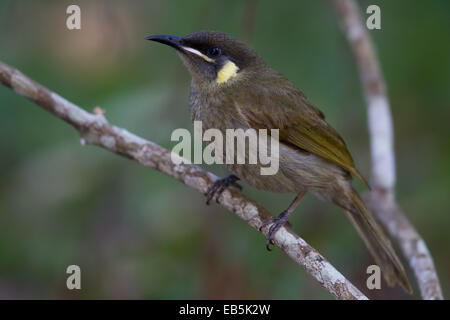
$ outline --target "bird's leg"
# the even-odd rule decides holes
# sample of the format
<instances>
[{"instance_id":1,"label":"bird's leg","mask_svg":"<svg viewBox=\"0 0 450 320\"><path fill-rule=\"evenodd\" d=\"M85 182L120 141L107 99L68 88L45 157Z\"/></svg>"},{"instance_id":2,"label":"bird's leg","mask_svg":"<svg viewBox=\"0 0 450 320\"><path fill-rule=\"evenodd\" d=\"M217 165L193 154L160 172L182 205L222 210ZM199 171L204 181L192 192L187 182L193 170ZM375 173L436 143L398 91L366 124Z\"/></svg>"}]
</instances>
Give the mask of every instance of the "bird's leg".
<instances>
[{"instance_id":1,"label":"bird's leg","mask_svg":"<svg viewBox=\"0 0 450 320\"><path fill-rule=\"evenodd\" d=\"M233 186L239 189L240 190L242 190L242 187L237 183L236 182L241 179L236 176L232 174L229 175L221 179L216 180L214 183L209 186L205 194L207 198L206 204L210 205L209 204L215 195L216 196L216 200L218 203L218 199L225 189L229 187L229 186Z\"/></svg>"},{"instance_id":2,"label":"bird's leg","mask_svg":"<svg viewBox=\"0 0 450 320\"><path fill-rule=\"evenodd\" d=\"M273 217L263 222L259 230L261 231L266 225L272 224L269 229L266 242L266 247L268 251L271 251L270 246L273 240L273 238L277 230L287 222L291 213L292 213L298 204L305 194L307 192L300 192L292 202L287 209L282 212L278 217Z\"/></svg>"}]
</instances>

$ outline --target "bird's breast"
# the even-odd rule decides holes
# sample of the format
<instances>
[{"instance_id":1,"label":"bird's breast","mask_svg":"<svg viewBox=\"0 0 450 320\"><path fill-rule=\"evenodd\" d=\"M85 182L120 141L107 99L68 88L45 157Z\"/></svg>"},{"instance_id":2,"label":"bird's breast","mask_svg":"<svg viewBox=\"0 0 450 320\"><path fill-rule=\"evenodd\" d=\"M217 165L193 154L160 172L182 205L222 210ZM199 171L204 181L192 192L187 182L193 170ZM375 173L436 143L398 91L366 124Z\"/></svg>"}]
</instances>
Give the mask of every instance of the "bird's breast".
<instances>
[{"instance_id":1,"label":"bird's breast","mask_svg":"<svg viewBox=\"0 0 450 320\"><path fill-rule=\"evenodd\" d=\"M213 92L201 92L195 88L191 87L190 102L190 112L192 121L201 121L204 130L211 129L218 129L223 132L227 129L236 129L243 126L243 119L240 119L239 114L233 99L218 90Z\"/></svg>"}]
</instances>

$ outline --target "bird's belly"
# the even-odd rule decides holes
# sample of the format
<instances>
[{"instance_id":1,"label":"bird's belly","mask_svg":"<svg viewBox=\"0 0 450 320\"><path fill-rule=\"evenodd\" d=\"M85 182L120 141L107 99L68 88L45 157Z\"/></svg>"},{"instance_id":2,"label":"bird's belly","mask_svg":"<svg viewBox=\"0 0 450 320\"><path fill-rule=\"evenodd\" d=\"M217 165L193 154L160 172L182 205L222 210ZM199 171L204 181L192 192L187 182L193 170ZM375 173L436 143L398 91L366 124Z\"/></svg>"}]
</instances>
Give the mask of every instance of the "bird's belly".
<instances>
[{"instance_id":1,"label":"bird's belly","mask_svg":"<svg viewBox=\"0 0 450 320\"><path fill-rule=\"evenodd\" d=\"M299 193L306 190L306 186L301 182L302 180L299 176L292 173L290 170L295 162L297 166L301 166L300 162L303 160L299 153L291 147L286 145L283 143L279 143L279 147L276 151L271 144L268 145L267 154L271 156L271 162L267 165L262 165L259 160L256 164L249 164L249 150L246 150L245 156L246 164L227 164L227 168L242 180L254 187L266 191L285 193ZM269 166L273 169L268 174L263 174L263 170L266 169L266 173ZM224 157L226 157L227 150L225 149Z\"/></svg>"},{"instance_id":2,"label":"bird's belly","mask_svg":"<svg viewBox=\"0 0 450 320\"><path fill-rule=\"evenodd\" d=\"M237 176L242 180L252 186L258 189L265 191L284 193L296 193L302 191L296 189L295 184L279 170L276 174L272 175L261 175L261 170L262 166L255 164L227 164L227 169Z\"/></svg>"},{"instance_id":3,"label":"bird's belly","mask_svg":"<svg viewBox=\"0 0 450 320\"><path fill-rule=\"evenodd\" d=\"M235 164L228 164L227 168L245 182L256 188L266 191L285 193L293 193L297 194L304 191L310 191L322 198L328 198L328 195L336 188L337 184L346 183L350 176L343 169L331 162L311 153L303 151L280 142L279 147L279 170L273 175L261 175L261 168L266 167L259 164L252 165L248 164L243 165Z\"/></svg>"}]
</instances>

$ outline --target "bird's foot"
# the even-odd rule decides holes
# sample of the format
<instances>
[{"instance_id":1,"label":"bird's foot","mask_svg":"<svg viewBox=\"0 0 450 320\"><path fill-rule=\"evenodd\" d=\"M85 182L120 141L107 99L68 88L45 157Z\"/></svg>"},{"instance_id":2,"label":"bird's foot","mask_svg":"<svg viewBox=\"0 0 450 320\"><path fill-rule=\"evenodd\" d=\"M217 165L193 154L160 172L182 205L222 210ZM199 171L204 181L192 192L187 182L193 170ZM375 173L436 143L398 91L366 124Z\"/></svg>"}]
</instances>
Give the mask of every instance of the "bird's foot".
<instances>
[{"instance_id":1,"label":"bird's foot","mask_svg":"<svg viewBox=\"0 0 450 320\"><path fill-rule=\"evenodd\" d=\"M225 189L231 186L238 188L240 190L242 190L242 187L236 182L240 179L238 177L232 174L220 179L216 180L214 183L209 186L205 194L207 198L206 204L209 205L211 200L215 197L216 197L216 202L218 202L218 199Z\"/></svg>"},{"instance_id":2,"label":"bird's foot","mask_svg":"<svg viewBox=\"0 0 450 320\"><path fill-rule=\"evenodd\" d=\"M287 223L289 224L288 220L289 216L288 210L284 210L278 217L272 217L268 220L264 221L259 229L260 231L265 227L268 225L272 224L269 229L266 240L266 247L268 251L271 251L270 246L272 243L273 245L273 239L275 234L283 225Z\"/></svg>"}]
</instances>

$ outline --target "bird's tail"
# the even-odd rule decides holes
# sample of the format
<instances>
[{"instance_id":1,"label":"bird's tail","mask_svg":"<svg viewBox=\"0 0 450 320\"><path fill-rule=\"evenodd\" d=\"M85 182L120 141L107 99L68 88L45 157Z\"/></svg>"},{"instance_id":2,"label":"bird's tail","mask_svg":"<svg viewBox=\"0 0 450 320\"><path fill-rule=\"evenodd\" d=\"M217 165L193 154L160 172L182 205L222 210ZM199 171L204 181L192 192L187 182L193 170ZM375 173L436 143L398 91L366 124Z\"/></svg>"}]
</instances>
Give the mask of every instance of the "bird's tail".
<instances>
[{"instance_id":1,"label":"bird's tail","mask_svg":"<svg viewBox=\"0 0 450 320\"><path fill-rule=\"evenodd\" d=\"M412 290L403 266L392 247L390 242L379 226L358 195L357 192L352 189L350 196L351 204L346 206L346 213L358 231L382 272L386 281L389 286L394 286L397 282L403 287L405 291L411 294Z\"/></svg>"}]
</instances>

